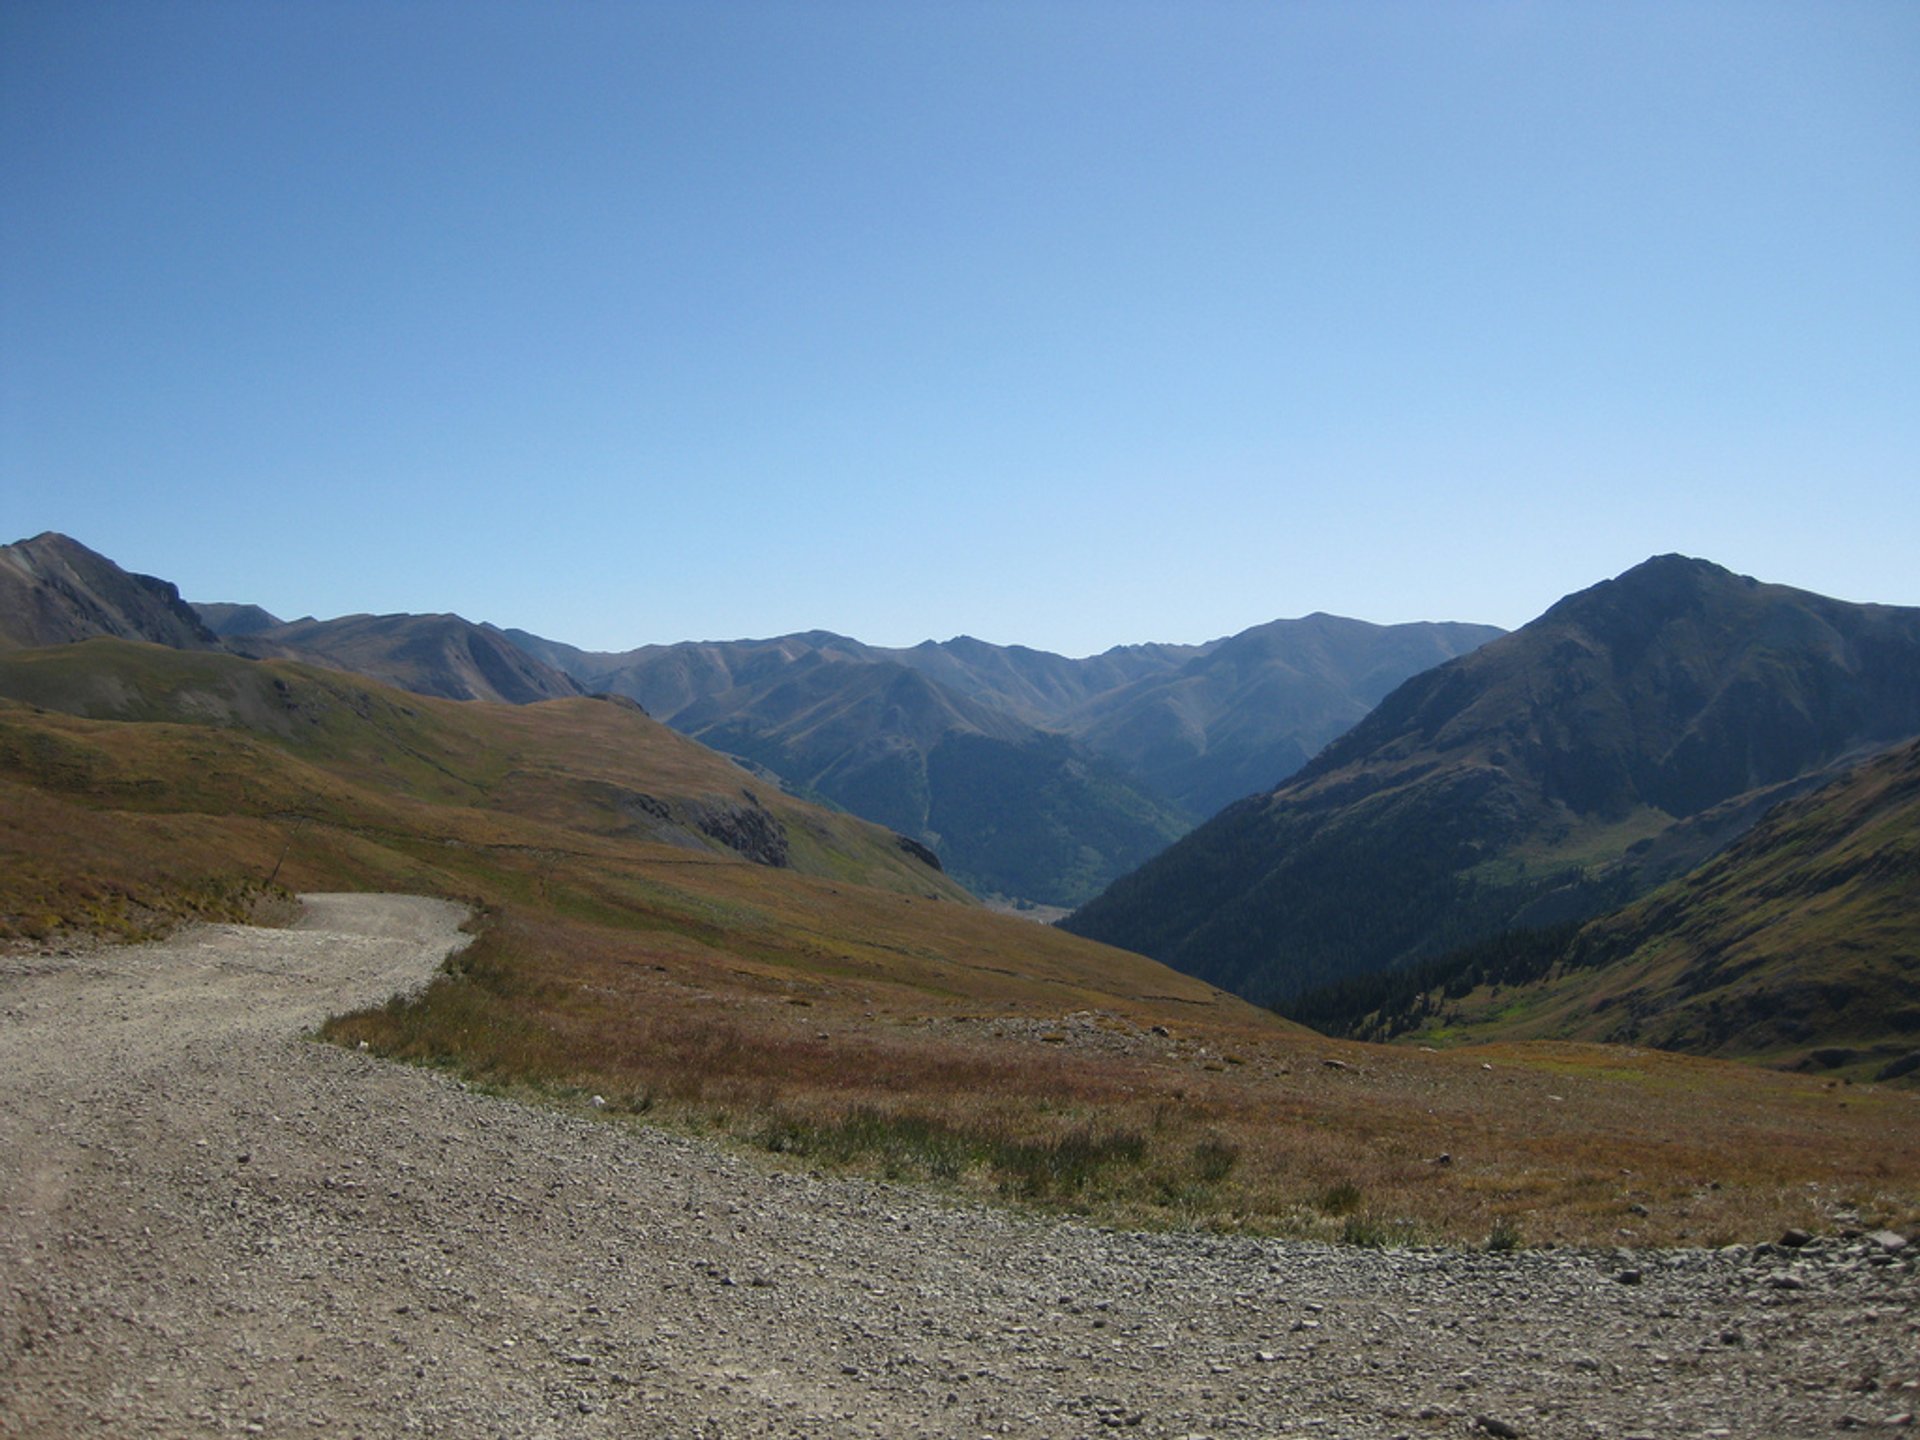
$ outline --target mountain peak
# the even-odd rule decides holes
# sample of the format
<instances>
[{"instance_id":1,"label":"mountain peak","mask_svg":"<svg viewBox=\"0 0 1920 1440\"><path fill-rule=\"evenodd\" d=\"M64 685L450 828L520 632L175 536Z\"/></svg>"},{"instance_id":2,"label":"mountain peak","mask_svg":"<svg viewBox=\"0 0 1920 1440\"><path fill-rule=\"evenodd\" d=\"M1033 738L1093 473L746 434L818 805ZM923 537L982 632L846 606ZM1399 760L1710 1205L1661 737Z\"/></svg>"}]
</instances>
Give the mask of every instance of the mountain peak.
<instances>
[{"instance_id":1,"label":"mountain peak","mask_svg":"<svg viewBox=\"0 0 1920 1440\"><path fill-rule=\"evenodd\" d=\"M1670 602L1679 597L1715 589L1751 588L1759 583L1750 577L1741 576L1711 561L1669 552L1651 557L1614 577L1567 596L1545 613L1549 616L1564 607L1577 606L1593 597L1637 596L1653 603Z\"/></svg>"},{"instance_id":2,"label":"mountain peak","mask_svg":"<svg viewBox=\"0 0 1920 1440\"><path fill-rule=\"evenodd\" d=\"M1627 850L1645 839L1678 864L1686 846L1725 844L1772 799L1868 750L1920 733L1920 609L1856 605L1739 576L1707 561L1666 554L1563 600L1521 630L1406 681L1302 771L1255 802L1234 807L1081 911L1071 927L1263 999L1419 958L1508 928L1589 913L1673 872Z\"/></svg>"},{"instance_id":3,"label":"mountain peak","mask_svg":"<svg viewBox=\"0 0 1920 1440\"><path fill-rule=\"evenodd\" d=\"M0 645L31 647L64 644L97 636L110 636L191 649L217 649L221 644L171 583L149 576L133 574L64 534L48 531L0 549Z\"/></svg>"}]
</instances>

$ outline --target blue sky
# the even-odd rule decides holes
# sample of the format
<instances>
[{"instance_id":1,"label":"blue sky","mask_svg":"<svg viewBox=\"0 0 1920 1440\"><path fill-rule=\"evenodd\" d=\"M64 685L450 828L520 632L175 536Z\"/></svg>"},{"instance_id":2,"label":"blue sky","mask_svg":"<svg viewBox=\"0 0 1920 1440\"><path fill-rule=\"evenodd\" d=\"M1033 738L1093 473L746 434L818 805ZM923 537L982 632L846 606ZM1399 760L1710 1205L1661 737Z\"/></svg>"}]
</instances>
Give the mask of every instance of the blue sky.
<instances>
[{"instance_id":1,"label":"blue sky","mask_svg":"<svg viewBox=\"0 0 1920 1440\"><path fill-rule=\"evenodd\" d=\"M1200 640L1319 609L1381 621L1439 618L1522 624L1561 595L1669 550L1849 599L1920 605L1920 8L1914 4L870 3L131 3L7 0L0 21L0 542L56 528L199 599L252 600L284 615L450 610L594 648L827 627L887 645L965 633L1079 654L1134 640Z\"/></svg>"}]
</instances>

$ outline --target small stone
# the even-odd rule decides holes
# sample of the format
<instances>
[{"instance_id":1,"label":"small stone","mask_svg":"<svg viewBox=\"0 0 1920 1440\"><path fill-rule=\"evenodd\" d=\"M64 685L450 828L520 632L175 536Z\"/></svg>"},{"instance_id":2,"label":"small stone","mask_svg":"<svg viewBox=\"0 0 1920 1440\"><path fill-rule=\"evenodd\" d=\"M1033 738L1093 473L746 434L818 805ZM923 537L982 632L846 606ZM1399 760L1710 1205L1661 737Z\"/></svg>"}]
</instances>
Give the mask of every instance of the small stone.
<instances>
[{"instance_id":1,"label":"small stone","mask_svg":"<svg viewBox=\"0 0 1920 1440\"><path fill-rule=\"evenodd\" d=\"M1522 1432L1511 1424L1497 1417L1489 1415L1479 1415L1474 1422L1475 1427L1496 1440L1518 1440Z\"/></svg>"},{"instance_id":2,"label":"small stone","mask_svg":"<svg viewBox=\"0 0 1920 1440\"><path fill-rule=\"evenodd\" d=\"M1615 1278L1617 1282L1623 1285L1636 1286L1642 1283L1644 1273L1637 1269L1623 1269L1616 1274Z\"/></svg>"},{"instance_id":3,"label":"small stone","mask_svg":"<svg viewBox=\"0 0 1920 1440\"><path fill-rule=\"evenodd\" d=\"M1864 1239L1886 1253L1898 1253L1908 1248L1909 1242L1905 1236L1889 1230L1881 1230L1870 1233Z\"/></svg>"},{"instance_id":4,"label":"small stone","mask_svg":"<svg viewBox=\"0 0 1920 1440\"><path fill-rule=\"evenodd\" d=\"M1801 1248L1811 1243L1813 1237L1808 1231L1796 1227L1787 1229L1782 1235L1778 1242L1781 1246L1791 1248Z\"/></svg>"}]
</instances>

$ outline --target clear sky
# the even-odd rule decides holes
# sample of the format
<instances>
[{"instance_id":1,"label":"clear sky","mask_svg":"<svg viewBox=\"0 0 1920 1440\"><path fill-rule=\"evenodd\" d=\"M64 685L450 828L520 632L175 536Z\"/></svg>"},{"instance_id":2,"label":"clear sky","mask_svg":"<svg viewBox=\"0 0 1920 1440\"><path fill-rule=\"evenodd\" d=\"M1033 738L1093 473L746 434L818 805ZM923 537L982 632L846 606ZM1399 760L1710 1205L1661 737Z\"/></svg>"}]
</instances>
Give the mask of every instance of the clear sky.
<instances>
[{"instance_id":1,"label":"clear sky","mask_svg":"<svg viewBox=\"0 0 1920 1440\"><path fill-rule=\"evenodd\" d=\"M1920 6L1912 3L1228 3L1224 0L579 3L4 0L0 36L0 543L56 528L201 600L255 601L282 615L448 610L595 648L829 628L887 645L964 633L1078 654L1149 639L1197 641L1302 612L1521 624L1564 594L1668 550L1848 599L1920 605Z\"/></svg>"}]
</instances>

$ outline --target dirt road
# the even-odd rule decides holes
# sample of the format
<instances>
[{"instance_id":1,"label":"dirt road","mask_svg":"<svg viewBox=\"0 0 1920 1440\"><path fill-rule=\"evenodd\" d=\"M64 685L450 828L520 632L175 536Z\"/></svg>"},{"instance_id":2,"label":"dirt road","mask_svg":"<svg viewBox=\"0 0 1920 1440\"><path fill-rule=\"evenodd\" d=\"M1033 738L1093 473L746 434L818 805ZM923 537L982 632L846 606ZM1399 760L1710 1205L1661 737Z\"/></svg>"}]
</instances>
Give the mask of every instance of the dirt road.
<instances>
[{"instance_id":1,"label":"dirt road","mask_svg":"<svg viewBox=\"0 0 1920 1440\"><path fill-rule=\"evenodd\" d=\"M1664 1254L1362 1251L1195 1236L1118 1234L947 1204L891 1187L777 1172L689 1141L504 1103L446 1079L302 1039L322 1016L421 982L458 940L453 907L404 897L313 897L297 929L199 928L161 946L0 959L0 1435L999 1436L1828 1436L1845 1427L1908 1433L1920 1401L1920 1284L1908 1249L1871 1241Z\"/></svg>"}]
</instances>

